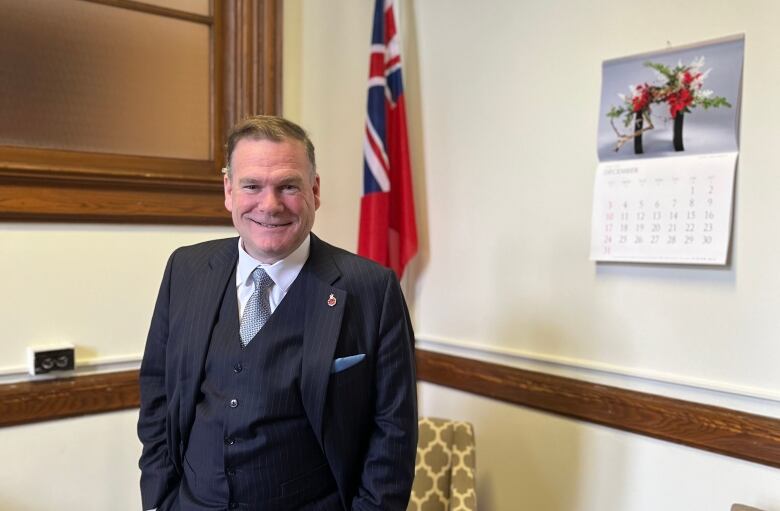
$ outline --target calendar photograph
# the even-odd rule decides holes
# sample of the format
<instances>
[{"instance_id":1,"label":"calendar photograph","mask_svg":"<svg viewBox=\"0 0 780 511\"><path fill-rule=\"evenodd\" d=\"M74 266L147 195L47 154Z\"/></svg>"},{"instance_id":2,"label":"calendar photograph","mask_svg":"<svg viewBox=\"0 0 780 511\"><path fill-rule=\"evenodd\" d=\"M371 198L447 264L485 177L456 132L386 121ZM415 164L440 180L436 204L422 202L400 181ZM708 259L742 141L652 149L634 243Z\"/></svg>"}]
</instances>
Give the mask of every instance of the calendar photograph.
<instances>
[{"instance_id":1,"label":"calendar photograph","mask_svg":"<svg viewBox=\"0 0 780 511\"><path fill-rule=\"evenodd\" d=\"M603 65L601 105L599 113L598 151L599 159L594 184L590 259L601 262L614 262L713 265L727 265L731 243L734 182L739 147L738 132L744 37L740 36L679 48L605 61Z\"/></svg>"},{"instance_id":2,"label":"calendar photograph","mask_svg":"<svg viewBox=\"0 0 780 511\"><path fill-rule=\"evenodd\" d=\"M599 112L598 155L600 161L627 160L697 154L736 152L738 143L738 120L744 47L744 37L740 37L604 61L602 67L601 107Z\"/></svg>"}]
</instances>

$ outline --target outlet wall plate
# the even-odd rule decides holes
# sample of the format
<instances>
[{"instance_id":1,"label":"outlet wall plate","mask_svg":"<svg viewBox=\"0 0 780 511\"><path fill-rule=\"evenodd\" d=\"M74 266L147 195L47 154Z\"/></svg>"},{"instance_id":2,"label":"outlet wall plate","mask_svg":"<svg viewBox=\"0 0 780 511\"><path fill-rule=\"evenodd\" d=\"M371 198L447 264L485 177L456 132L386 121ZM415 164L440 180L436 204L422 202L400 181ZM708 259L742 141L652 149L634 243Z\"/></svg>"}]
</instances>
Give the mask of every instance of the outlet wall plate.
<instances>
[{"instance_id":1,"label":"outlet wall plate","mask_svg":"<svg viewBox=\"0 0 780 511\"><path fill-rule=\"evenodd\" d=\"M57 372L73 371L75 368L75 349L74 345L67 343L53 345L28 347L27 352L28 371L32 375L39 375Z\"/></svg>"}]
</instances>

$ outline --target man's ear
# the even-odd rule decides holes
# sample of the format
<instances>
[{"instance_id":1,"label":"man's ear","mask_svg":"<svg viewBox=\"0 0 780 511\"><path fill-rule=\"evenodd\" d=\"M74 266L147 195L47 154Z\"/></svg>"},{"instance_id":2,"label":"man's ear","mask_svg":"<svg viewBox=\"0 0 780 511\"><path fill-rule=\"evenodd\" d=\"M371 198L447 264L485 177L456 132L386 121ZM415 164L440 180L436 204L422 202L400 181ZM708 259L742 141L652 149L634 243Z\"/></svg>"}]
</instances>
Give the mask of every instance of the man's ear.
<instances>
[{"instance_id":1,"label":"man's ear","mask_svg":"<svg viewBox=\"0 0 780 511\"><path fill-rule=\"evenodd\" d=\"M312 188L314 199L315 211L320 207L320 178L319 174L315 174L314 181Z\"/></svg>"},{"instance_id":2,"label":"man's ear","mask_svg":"<svg viewBox=\"0 0 780 511\"><path fill-rule=\"evenodd\" d=\"M228 211L232 212L232 182L230 177L226 173L223 177L223 181L225 200L225 207Z\"/></svg>"}]
</instances>

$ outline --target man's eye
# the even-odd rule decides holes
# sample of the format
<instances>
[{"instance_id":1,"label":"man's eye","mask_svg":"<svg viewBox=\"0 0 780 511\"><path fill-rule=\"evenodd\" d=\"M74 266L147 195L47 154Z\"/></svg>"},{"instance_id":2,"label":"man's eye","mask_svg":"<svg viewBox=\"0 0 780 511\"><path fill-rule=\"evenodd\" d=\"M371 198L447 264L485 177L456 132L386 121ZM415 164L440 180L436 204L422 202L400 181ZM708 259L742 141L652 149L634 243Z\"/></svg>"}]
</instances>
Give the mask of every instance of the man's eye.
<instances>
[{"instance_id":1,"label":"man's eye","mask_svg":"<svg viewBox=\"0 0 780 511\"><path fill-rule=\"evenodd\" d=\"M247 190L254 190L258 189L258 186L253 184L248 184L250 185L244 185L243 188Z\"/></svg>"},{"instance_id":2,"label":"man's eye","mask_svg":"<svg viewBox=\"0 0 780 511\"><path fill-rule=\"evenodd\" d=\"M283 185L282 187L282 191L289 192L293 192L298 190L298 187L294 185Z\"/></svg>"}]
</instances>

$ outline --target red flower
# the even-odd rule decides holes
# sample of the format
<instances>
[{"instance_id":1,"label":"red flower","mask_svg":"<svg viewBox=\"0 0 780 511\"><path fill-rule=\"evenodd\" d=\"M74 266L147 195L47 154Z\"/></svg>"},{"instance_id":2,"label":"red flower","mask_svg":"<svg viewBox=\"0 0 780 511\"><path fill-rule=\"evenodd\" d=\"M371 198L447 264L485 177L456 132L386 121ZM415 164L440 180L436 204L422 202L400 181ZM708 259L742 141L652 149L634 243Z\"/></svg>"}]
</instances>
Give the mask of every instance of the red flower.
<instances>
[{"instance_id":1,"label":"red flower","mask_svg":"<svg viewBox=\"0 0 780 511\"><path fill-rule=\"evenodd\" d=\"M637 86L635 94L632 100L632 107L634 114L645 110L649 103L650 99L649 89L647 84Z\"/></svg>"},{"instance_id":2,"label":"red flower","mask_svg":"<svg viewBox=\"0 0 780 511\"><path fill-rule=\"evenodd\" d=\"M683 79L682 81L685 86L690 86L690 84L701 76L701 73L699 73L691 74L690 71L685 71L683 75ZM699 84L700 88L701 84Z\"/></svg>"},{"instance_id":3,"label":"red flower","mask_svg":"<svg viewBox=\"0 0 780 511\"><path fill-rule=\"evenodd\" d=\"M685 110L693 101L693 96L688 89L683 88L675 92L673 92L668 95L666 99L670 107L670 114L674 119L678 113Z\"/></svg>"}]
</instances>

